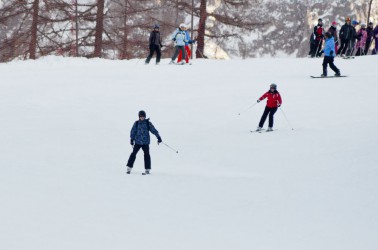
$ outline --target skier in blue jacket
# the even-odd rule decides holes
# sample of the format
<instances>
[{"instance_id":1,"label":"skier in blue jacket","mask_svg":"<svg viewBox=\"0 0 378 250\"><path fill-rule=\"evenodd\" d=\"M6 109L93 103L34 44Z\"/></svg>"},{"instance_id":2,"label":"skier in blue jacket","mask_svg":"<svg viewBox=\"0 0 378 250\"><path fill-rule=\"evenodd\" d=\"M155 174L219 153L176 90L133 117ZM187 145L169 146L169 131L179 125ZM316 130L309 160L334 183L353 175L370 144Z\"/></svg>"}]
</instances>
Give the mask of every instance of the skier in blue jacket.
<instances>
[{"instance_id":1,"label":"skier in blue jacket","mask_svg":"<svg viewBox=\"0 0 378 250\"><path fill-rule=\"evenodd\" d=\"M334 58L336 54L335 51L335 42L333 37L328 31L325 35L326 42L325 43L325 47L323 51L324 52L323 69L323 74L320 76L325 77L327 76L327 69L329 63L331 69L335 72L335 76L340 76L340 71L334 64Z\"/></svg>"},{"instance_id":2,"label":"skier in blue jacket","mask_svg":"<svg viewBox=\"0 0 378 250\"><path fill-rule=\"evenodd\" d=\"M132 128L130 135L130 143L133 147L133 151L130 156L127 165L127 174L131 174L130 173L132 169L138 152L141 148L144 152L145 174L149 174L151 169L151 159L149 151L150 137L149 132L153 133L158 139L158 144L162 142L162 140L158 132L150 121L146 118L146 114L143 110L139 112L139 120L135 122Z\"/></svg>"},{"instance_id":3,"label":"skier in blue jacket","mask_svg":"<svg viewBox=\"0 0 378 250\"><path fill-rule=\"evenodd\" d=\"M172 39L175 43L175 51L171 59L170 64L174 64L176 59L178 55L180 50L182 51L182 59L185 60L185 45L188 41L186 38L185 28L185 24L180 24L179 28L175 31L173 36ZM185 62L183 60L181 64L185 64Z\"/></svg>"}]
</instances>

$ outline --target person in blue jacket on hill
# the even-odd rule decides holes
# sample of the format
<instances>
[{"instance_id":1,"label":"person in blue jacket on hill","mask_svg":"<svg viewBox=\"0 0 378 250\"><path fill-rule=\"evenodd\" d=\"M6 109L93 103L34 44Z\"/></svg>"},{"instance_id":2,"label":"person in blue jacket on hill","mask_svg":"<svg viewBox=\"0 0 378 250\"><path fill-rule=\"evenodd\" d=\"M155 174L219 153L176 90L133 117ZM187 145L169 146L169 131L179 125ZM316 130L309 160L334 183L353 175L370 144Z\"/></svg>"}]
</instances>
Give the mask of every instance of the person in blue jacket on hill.
<instances>
[{"instance_id":1,"label":"person in blue jacket on hill","mask_svg":"<svg viewBox=\"0 0 378 250\"><path fill-rule=\"evenodd\" d=\"M340 71L334 64L335 50L335 42L333 37L328 31L325 35L326 42L325 43L325 47L323 51L324 52L323 69L323 74L320 76L325 77L327 76L327 69L329 63L331 69L335 72L335 76L340 76Z\"/></svg>"},{"instance_id":2,"label":"person in blue jacket on hill","mask_svg":"<svg viewBox=\"0 0 378 250\"><path fill-rule=\"evenodd\" d=\"M150 137L149 132L153 133L158 139L158 144L162 142L162 140L158 132L150 121L146 118L146 114L143 110L139 112L139 120L135 122L131 130L130 137L130 143L133 147L133 151L130 156L127 165L127 174L130 174L134 164L138 151L142 148L144 153L145 174L150 174L151 166L151 159L149 151Z\"/></svg>"},{"instance_id":3,"label":"person in blue jacket on hill","mask_svg":"<svg viewBox=\"0 0 378 250\"><path fill-rule=\"evenodd\" d=\"M193 44L197 41L195 40L191 40L190 34L186 26L185 28L186 37L185 48L186 53L185 56L185 60L188 65L189 63L189 59L191 56L191 51L189 45L192 44ZM177 63L180 63L182 60L182 52L183 51L179 50L179 54L177 59Z\"/></svg>"},{"instance_id":4,"label":"person in blue jacket on hill","mask_svg":"<svg viewBox=\"0 0 378 250\"><path fill-rule=\"evenodd\" d=\"M174 60L175 61L178 55L180 50L181 50L183 57L182 55L182 59L185 60L186 56L185 55L185 43L189 42L188 41L186 38L185 28L185 24L180 24L179 28L175 31L173 37L172 35L172 39L175 43L175 51L173 55L169 64L175 64ZM183 62L182 60L181 64L185 64L184 60Z\"/></svg>"}]
</instances>

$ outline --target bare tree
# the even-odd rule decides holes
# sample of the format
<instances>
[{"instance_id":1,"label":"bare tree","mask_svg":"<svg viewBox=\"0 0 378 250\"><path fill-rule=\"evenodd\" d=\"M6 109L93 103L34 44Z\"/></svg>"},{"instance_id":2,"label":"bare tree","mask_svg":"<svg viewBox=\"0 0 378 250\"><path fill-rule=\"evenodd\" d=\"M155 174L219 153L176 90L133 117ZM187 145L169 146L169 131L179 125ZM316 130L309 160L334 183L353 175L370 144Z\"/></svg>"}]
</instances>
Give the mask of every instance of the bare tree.
<instances>
[{"instance_id":1,"label":"bare tree","mask_svg":"<svg viewBox=\"0 0 378 250\"><path fill-rule=\"evenodd\" d=\"M39 8L39 0L34 0L33 5L32 23L31 30L31 39L29 49L29 54L30 59L36 59L36 55L37 37L38 26Z\"/></svg>"},{"instance_id":2,"label":"bare tree","mask_svg":"<svg viewBox=\"0 0 378 250\"><path fill-rule=\"evenodd\" d=\"M370 22L371 8L373 0L370 0L369 2L368 13L367 22L369 23Z\"/></svg>"}]
</instances>

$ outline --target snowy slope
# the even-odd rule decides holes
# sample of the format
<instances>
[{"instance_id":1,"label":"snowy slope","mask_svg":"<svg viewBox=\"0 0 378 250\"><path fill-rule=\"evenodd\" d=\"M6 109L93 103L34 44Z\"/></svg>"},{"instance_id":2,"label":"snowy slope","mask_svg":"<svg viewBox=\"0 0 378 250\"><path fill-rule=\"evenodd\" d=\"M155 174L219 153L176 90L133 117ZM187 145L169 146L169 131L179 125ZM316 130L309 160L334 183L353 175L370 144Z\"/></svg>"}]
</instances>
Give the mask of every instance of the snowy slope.
<instances>
[{"instance_id":1,"label":"snowy slope","mask_svg":"<svg viewBox=\"0 0 378 250\"><path fill-rule=\"evenodd\" d=\"M336 59L336 64L348 78L330 79L310 79L309 74L321 74L321 59L266 59L222 61L196 60L192 66L169 66L165 60L160 66L144 65L142 61L109 61L48 57L41 60L0 64L0 153L0 248L10 250L83 250L124 249L147 250L227 249L296 250L375 250L378 246L378 186L377 181L378 113L376 57L369 57L346 60ZM140 151L132 175L125 175L125 165L131 151L129 132L140 108L144 109L166 143L180 151L178 155L163 145L157 146L154 136L151 147L153 175L142 177L143 157ZM295 130L291 130L281 111L276 114L275 133L250 134L248 130L256 128L264 107L263 102L238 117L239 112L251 105L266 91L271 82L276 82L283 98L283 110Z\"/></svg>"}]
</instances>

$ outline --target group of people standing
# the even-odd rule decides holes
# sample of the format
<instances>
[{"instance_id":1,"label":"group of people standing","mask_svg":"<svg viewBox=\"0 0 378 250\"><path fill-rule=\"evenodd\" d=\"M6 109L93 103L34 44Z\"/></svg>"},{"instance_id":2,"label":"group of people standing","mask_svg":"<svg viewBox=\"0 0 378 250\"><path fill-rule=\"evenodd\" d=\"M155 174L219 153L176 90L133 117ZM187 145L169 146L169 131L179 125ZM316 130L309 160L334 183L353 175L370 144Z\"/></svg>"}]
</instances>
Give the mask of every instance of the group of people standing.
<instances>
[{"instance_id":1,"label":"group of people standing","mask_svg":"<svg viewBox=\"0 0 378 250\"><path fill-rule=\"evenodd\" d=\"M320 17L318 20L318 24L315 26L310 38L310 50L309 55L312 57L320 57L322 53L322 44L324 39L326 39L325 34L328 32L332 36L334 40L335 50L334 49L335 55L343 56L358 56L367 55L372 44L375 40L375 48L373 49L372 54L378 54L378 25L374 28L372 21L367 24L363 23L359 24L359 22L355 20L352 21L350 17L346 17L345 23L341 28L339 32L337 32L337 27L338 23L334 21L326 33L323 27L323 21ZM360 25L360 28L357 32L357 26Z\"/></svg>"},{"instance_id":2,"label":"group of people standing","mask_svg":"<svg viewBox=\"0 0 378 250\"><path fill-rule=\"evenodd\" d=\"M175 48L173 56L171 58L170 64L185 64L189 64L189 59L191 55L190 44L193 44L197 41L190 38L190 34L186 25L182 22L173 34L172 39L175 45ZM160 33L160 26L156 24L153 30L150 35L149 42L149 46L150 52L148 56L145 61L145 64L149 64L149 63L155 52L156 52L156 62L157 66L160 62L161 56L161 48L163 47L161 34ZM175 61L177 57L177 63Z\"/></svg>"}]
</instances>

